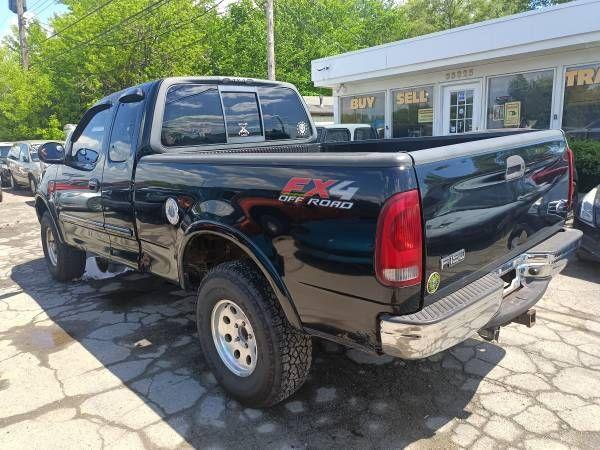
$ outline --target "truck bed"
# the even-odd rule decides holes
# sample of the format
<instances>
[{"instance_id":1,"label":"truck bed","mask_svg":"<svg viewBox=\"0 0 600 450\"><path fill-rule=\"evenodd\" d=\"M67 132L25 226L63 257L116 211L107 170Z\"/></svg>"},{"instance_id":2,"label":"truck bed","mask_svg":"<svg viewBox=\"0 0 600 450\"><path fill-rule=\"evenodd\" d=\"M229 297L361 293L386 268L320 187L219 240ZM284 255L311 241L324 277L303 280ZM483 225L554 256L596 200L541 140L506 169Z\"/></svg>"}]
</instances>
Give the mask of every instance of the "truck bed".
<instances>
[{"instance_id":1,"label":"truck bed","mask_svg":"<svg viewBox=\"0 0 600 450\"><path fill-rule=\"evenodd\" d=\"M409 314L450 293L557 231L564 219L563 210L548 215L548 204L566 199L568 188L568 163L564 160L565 142L561 131L484 133L459 137L366 141L343 145L338 144L255 147L217 151L179 151L142 157L137 167L134 200L142 249L153 261L153 271L176 281L183 264L177 246L180 240L177 230L152 223L161 213L166 197L183 195L197 202L183 222L183 233L187 232L186 223L213 222L238 230L282 279L303 323L316 332L336 335L372 347L377 345L372 326L373 319L380 313ZM381 285L374 276L373 258L377 221L385 201L395 193L419 188L424 234L424 271L422 284L398 290ZM296 178L329 183L335 185L341 182L357 188L349 209L330 207L336 203L326 197L313 204L294 203L293 195L285 194L285 187ZM521 154L525 164L523 176L507 182L507 157ZM434 272L440 276L439 289L427 291L427 281ZM464 255L447 266L440 267L441 259L457 253ZM453 143L433 149L430 145Z\"/></svg>"}]
</instances>

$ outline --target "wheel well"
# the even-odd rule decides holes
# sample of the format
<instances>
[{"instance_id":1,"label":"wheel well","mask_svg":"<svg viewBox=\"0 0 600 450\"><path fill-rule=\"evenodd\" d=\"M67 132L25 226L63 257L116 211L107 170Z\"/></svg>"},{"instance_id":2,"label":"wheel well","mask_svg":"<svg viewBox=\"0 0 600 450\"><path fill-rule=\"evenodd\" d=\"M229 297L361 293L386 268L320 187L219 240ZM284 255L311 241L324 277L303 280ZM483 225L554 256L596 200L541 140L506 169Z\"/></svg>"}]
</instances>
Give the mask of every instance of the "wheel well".
<instances>
[{"instance_id":1,"label":"wheel well","mask_svg":"<svg viewBox=\"0 0 600 450\"><path fill-rule=\"evenodd\" d=\"M37 198L35 202L35 208L39 221L43 216L43 215L48 209L45 203L39 198Z\"/></svg>"},{"instance_id":2,"label":"wheel well","mask_svg":"<svg viewBox=\"0 0 600 450\"><path fill-rule=\"evenodd\" d=\"M245 251L233 242L225 238L219 236L206 234L199 234L192 237L185 248L182 260L182 271L184 288L193 290L197 289L203 279L210 269L223 262L241 259L249 259L251 263L258 268L255 262L250 259Z\"/></svg>"}]
</instances>

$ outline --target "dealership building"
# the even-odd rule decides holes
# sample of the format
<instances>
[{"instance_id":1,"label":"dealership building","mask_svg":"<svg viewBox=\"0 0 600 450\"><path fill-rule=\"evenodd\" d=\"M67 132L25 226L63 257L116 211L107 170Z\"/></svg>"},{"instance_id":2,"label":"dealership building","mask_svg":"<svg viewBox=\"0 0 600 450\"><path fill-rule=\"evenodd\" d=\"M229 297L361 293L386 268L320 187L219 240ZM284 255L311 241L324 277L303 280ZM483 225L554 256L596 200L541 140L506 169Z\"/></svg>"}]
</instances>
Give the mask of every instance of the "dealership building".
<instances>
[{"instance_id":1,"label":"dealership building","mask_svg":"<svg viewBox=\"0 0 600 450\"><path fill-rule=\"evenodd\" d=\"M577 137L600 139L600 0L580 0L544 9L514 15L312 61L312 79L316 87L332 88L334 121L344 123L370 123L376 128L381 137L413 137L452 134L489 129L526 127L539 129L560 128Z\"/></svg>"}]
</instances>

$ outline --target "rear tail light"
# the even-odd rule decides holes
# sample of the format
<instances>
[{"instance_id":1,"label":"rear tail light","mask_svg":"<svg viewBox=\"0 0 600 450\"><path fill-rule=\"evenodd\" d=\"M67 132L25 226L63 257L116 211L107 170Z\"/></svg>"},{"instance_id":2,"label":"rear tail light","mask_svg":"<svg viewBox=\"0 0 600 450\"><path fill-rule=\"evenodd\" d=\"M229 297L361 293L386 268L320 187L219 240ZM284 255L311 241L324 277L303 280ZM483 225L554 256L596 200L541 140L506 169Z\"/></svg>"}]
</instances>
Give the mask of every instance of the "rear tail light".
<instances>
[{"instance_id":1,"label":"rear tail light","mask_svg":"<svg viewBox=\"0 0 600 450\"><path fill-rule=\"evenodd\" d=\"M575 192L575 174L574 155L572 151L567 144L565 155L568 161L569 167L569 186L567 204L569 209L573 208L573 203Z\"/></svg>"},{"instance_id":2,"label":"rear tail light","mask_svg":"<svg viewBox=\"0 0 600 450\"><path fill-rule=\"evenodd\" d=\"M378 281L387 286L404 287L420 284L422 277L422 226L419 194L417 190L412 190L394 195L385 203L378 220L376 239L375 258L375 271Z\"/></svg>"}]
</instances>

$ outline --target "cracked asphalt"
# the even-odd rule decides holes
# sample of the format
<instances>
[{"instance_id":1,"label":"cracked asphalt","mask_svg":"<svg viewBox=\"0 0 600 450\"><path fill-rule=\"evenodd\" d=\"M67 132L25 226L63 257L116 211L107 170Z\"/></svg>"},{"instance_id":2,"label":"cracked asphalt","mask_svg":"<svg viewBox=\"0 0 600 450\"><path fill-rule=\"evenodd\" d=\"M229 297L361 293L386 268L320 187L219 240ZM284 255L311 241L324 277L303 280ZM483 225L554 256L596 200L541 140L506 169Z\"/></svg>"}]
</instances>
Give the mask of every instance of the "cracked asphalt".
<instances>
[{"instance_id":1,"label":"cracked asphalt","mask_svg":"<svg viewBox=\"0 0 600 450\"><path fill-rule=\"evenodd\" d=\"M600 449L600 266L572 260L564 273L554 279L538 308L538 324L530 329L515 324L501 329L500 343L487 343L476 337L457 347L422 361L402 361L384 357L373 357L331 344L317 343L310 377L304 387L287 402L267 410L248 409L231 399L219 388L206 366L197 341L193 319L194 296L152 276L129 272L103 280L86 279L65 285L51 279L44 263L32 198L23 192L6 193L0 207L0 449L167 448L439 448Z\"/></svg>"}]
</instances>

